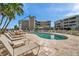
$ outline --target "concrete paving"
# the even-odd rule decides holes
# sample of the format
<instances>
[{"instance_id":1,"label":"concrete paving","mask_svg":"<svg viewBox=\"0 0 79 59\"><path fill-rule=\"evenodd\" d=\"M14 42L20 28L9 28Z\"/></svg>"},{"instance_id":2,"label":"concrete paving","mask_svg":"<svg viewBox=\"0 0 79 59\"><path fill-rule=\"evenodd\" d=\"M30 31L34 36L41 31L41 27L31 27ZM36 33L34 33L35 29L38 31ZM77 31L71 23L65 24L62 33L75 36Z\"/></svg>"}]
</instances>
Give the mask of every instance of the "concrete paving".
<instances>
[{"instance_id":1,"label":"concrete paving","mask_svg":"<svg viewBox=\"0 0 79 59\"><path fill-rule=\"evenodd\" d=\"M41 38L38 36L34 34L30 34L26 33L25 37L30 40L30 43L36 42L40 45L41 45L40 51L39 52L39 56L79 56L79 36L70 35L66 34L56 33L50 33L52 34L56 34L63 35L69 37L65 40L50 40L42 38Z\"/></svg>"},{"instance_id":2,"label":"concrete paving","mask_svg":"<svg viewBox=\"0 0 79 59\"><path fill-rule=\"evenodd\" d=\"M79 56L79 36L70 35L66 34L56 33L50 33L52 34L56 34L63 35L67 37L69 37L65 40L50 40L38 37L37 35L33 34L26 34L26 37L32 41L30 42L36 42L41 45L41 47L39 55L45 54L47 57L47 55L50 56Z\"/></svg>"}]
</instances>

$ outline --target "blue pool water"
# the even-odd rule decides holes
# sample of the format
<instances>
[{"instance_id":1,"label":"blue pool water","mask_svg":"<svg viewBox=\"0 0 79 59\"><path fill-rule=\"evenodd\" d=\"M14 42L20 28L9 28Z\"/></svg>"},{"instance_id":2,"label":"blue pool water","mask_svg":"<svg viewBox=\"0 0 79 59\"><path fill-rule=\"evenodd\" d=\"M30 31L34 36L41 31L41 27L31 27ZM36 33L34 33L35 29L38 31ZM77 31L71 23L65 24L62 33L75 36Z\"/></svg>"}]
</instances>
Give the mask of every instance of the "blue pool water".
<instances>
[{"instance_id":1,"label":"blue pool water","mask_svg":"<svg viewBox=\"0 0 79 59\"><path fill-rule=\"evenodd\" d=\"M34 32L34 34L38 35L39 37L51 40L63 40L67 39L67 37L60 35L51 34L43 33Z\"/></svg>"}]
</instances>

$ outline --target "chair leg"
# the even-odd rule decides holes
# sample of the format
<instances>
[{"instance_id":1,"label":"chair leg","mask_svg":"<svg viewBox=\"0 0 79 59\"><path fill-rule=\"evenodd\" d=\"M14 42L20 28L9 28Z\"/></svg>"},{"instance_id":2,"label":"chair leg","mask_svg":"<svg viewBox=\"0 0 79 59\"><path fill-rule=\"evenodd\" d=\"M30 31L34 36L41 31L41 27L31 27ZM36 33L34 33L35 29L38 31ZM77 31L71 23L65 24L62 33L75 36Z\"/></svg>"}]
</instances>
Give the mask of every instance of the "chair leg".
<instances>
[{"instance_id":1,"label":"chair leg","mask_svg":"<svg viewBox=\"0 0 79 59\"><path fill-rule=\"evenodd\" d=\"M38 55L40 50L40 46L39 46L36 56Z\"/></svg>"}]
</instances>

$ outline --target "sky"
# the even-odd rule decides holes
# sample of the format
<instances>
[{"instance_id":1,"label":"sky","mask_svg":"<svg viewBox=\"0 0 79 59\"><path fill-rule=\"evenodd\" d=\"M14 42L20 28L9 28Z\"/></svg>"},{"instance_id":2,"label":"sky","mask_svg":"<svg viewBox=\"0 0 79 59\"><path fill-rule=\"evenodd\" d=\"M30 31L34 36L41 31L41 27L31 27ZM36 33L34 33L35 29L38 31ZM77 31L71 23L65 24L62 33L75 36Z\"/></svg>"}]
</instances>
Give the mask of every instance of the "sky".
<instances>
[{"instance_id":1,"label":"sky","mask_svg":"<svg viewBox=\"0 0 79 59\"><path fill-rule=\"evenodd\" d=\"M28 15L36 16L36 20L41 20L39 21L44 20L50 20L51 22L51 26L53 27L54 26L54 22L60 19L62 19L66 17L74 15L78 15L79 13L79 3L27 3L22 5L25 5L23 6L24 14L22 16L18 16L18 14L15 19L14 18L10 24L9 24L8 28L13 28L14 26L14 25L18 24L18 21L22 19L27 19L28 17Z\"/></svg>"}]
</instances>

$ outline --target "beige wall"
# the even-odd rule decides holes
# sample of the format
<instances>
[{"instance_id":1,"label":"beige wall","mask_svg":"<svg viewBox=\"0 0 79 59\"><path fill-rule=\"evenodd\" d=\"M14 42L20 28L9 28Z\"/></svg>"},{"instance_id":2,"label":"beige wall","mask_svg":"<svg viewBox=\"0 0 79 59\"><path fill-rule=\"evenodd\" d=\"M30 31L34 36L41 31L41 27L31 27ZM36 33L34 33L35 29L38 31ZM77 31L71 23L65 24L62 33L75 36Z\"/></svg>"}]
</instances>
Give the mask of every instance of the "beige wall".
<instances>
[{"instance_id":1,"label":"beige wall","mask_svg":"<svg viewBox=\"0 0 79 59\"><path fill-rule=\"evenodd\" d=\"M24 20L26 21L22 22L21 27L24 31L27 27L29 30L34 30L35 29L35 25L36 26L44 28L48 27L49 28L51 24L50 25L48 21L39 21L40 23L40 25L37 25L35 19L35 17L29 17L29 20Z\"/></svg>"},{"instance_id":2,"label":"beige wall","mask_svg":"<svg viewBox=\"0 0 79 59\"><path fill-rule=\"evenodd\" d=\"M65 28L69 28L74 29L72 28L76 29L74 28L78 27L79 22L78 24L79 19L79 16L75 16L67 18L66 18L59 22L59 20L55 22L55 28L60 29L60 27ZM60 23L60 24L59 25L59 23ZM74 26L74 24L75 24L75 25Z\"/></svg>"},{"instance_id":3,"label":"beige wall","mask_svg":"<svg viewBox=\"0 0 79 59\"><path fill-rule=\"evenodd\" d=\"M29 25L28 20L24 20L21 24L22 25L20 25L22 30L26 30L27 27L28 29Z\"/></svg>"},{"instance_id":4,"label":"beige wall","mask_svg":"<svg viewBox=\"0 0 79 59\"><path fill-rule=\"evenodd\" d=\"M29 29L32 30L35 28L35 18L34 17L30 17L29 20Z\"/></svg>"},{"instance_id":5,"label":"beige wall","mask_svg":"<svg viewBox=\"0 0 79 59\"><path fill-rule=\"evenodd\" d=\"M48 26L49 28L48 22L41 22L40 25L42 27L47 27Z\"/></svg>"}]
</instances>

